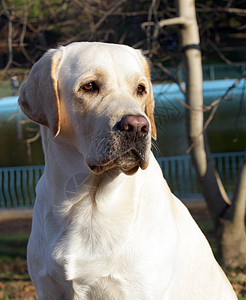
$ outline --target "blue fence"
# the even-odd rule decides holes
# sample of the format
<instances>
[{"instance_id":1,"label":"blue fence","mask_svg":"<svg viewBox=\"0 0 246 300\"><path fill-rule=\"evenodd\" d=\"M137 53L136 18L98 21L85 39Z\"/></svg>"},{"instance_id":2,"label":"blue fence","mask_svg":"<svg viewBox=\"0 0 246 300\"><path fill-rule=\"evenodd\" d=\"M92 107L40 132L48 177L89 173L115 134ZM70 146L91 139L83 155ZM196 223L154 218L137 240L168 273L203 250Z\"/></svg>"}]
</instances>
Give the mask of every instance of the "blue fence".
<instances>
[{"instance_id":1,"label":"blue fence","mask_svg":"<svg viewBox=\"0 0 246 300\"><path fill-rule=\"evenodd\" d=\"M161 157L157 158L158 161L162 169L164 176L168 183L173 193L180 198L198 198L202 196L196 177L195 169L193 168L190 156ZM212 154L213 163L217 170L225 187L228 194L231 195L233 191L237 178L240 167L243 162L244 152L233 152L231 153L220 153Z\"/></svg>"},{"instance_id":2,"label":"blue fence","mask_svg":"<svg viewBox=\"0 0 246 300\"><path fill-rule=\"evenodd\" d=\"M35 199L35 187L43 172L44 166L29 166L27 167L18 167L0 168L0 183L1 187L0 192L0 208L29 207L33 206ZM194 168L192 166L191 161L189 156L176 156L174 157L159 157L157 159L162 169L164 176L175 195L182 199L187 198L201 197L201 193L197 182ZM238 172L243 161L244 152L235 152L231 153L224 153L212 154L213 162L217 169L229 195L232 194Z\"/></svg>"},{"instance_id":3,"label":"blue fence","mask_svg":"<svg viewBox=\"0 0 246 300\"><path fill-rule=\"evenodd\" d=\"M43 172L44 166L28 166L26 167L16 167L0 168L0 187L1 185L0 194L0 208L30 207L32 207L34 203L35 199L35 188L37 183Z\"/></svg>"}]
</instances>

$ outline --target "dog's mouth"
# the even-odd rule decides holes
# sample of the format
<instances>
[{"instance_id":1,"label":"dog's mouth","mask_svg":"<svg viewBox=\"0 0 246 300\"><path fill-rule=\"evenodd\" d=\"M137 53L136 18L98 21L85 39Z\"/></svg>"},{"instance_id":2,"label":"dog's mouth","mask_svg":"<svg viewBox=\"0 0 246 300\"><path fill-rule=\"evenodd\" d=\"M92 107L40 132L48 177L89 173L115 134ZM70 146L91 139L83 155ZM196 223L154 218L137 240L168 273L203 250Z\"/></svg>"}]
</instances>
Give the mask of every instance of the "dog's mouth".
<instances>
[{"instance_id":1,"label":"dog's mouth","mask_svg":"<svg viewBox=\"0 0 246 300\"><path fill-rule=\"evenodd\" d=\"M147 168L148 164L148 160L147 160L145 155L134 149L131 149L124 153L119 156L119 157L109 160L106 161L101 164L88 164L88 166L92 172L99 175L111 169L118 169L120 170L127 175L132 175L136 173L139 168L143 169L143 170Z\"/></svg>"}]
</instances>

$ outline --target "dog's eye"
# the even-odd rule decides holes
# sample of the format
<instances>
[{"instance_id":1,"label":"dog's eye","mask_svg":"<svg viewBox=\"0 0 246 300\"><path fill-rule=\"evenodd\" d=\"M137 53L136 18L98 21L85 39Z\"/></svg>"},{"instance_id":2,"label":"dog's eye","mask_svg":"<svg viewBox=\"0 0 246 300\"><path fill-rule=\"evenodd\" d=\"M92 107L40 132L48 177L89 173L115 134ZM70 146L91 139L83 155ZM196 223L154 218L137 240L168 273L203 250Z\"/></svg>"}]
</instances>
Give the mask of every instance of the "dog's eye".
<instances>
[{"instance_id":1,"label":"dog's eye","mask_svg":"<svg viewBox=\"0 0 246 300\"><path fill-rule=\"evenodd\" d=\"M141 96L144 94L145 90L145 86L141 84L139 84L137 88L137 94Z\"/></svg>"},{"instance_id":2,"label":"dog's eye","mask_svg":"<svg viewBox=\"0 0 246 300\"><path fill-rule=\"evenodd\" d=\"M87 92L93 92L99 89L98 88L98 87L94 81L92 82L90 82L82 86L82 90L83 90Z\"/></svg>"}]
</instances>

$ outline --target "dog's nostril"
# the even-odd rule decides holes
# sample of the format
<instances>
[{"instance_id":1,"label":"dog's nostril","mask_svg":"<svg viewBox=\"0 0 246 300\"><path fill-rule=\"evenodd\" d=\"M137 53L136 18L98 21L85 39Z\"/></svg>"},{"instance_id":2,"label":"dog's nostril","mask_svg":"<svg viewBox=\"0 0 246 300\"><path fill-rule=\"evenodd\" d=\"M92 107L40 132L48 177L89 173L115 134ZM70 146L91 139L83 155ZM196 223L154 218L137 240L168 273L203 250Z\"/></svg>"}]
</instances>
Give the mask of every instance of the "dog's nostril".
<instances>
[{"instance_id":1,"label":"dog's nostril","mask_svg":"<svg viewBox=\"0 0 246 300\"><path fill-rule=\"evenodd\" d=\"M127 124L123 126L123 130L121 131L134 132L134 127L132 125L128 124Z\"/></svg>"},{"instance_id":2,"label":"dog's nostril","mask_svg":"<svg viewBox=\"0 0 246 300\"><path fill-rule=\"evenodd\" d=\"M141 129L142 132L144 133L148 133L149 128L147 126L143 126Z\"/></svg>"}]
</instances>

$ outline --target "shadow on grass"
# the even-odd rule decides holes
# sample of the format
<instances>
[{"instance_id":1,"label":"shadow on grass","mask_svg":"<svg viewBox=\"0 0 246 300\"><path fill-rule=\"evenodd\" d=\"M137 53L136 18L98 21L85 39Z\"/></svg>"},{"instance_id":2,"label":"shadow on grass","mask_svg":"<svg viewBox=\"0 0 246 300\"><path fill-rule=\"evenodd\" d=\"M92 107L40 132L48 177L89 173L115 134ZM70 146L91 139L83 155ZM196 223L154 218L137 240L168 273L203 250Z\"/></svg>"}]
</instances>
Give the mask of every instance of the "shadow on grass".
<instances>
[{"instance_id":1,"label":"shadow on grass","mask_svg":"<svg viewBox=\"0 0 246 300\"><path fill-rule=\"evenodd\" d=\"M26 258L26 248L29 236L29 234L25 233L1 233L0 238L0 260L2 256L8 256L8 257L13 259L18 257L21 258Z\"/></svg>"},{"instance_id":2,"label":"shadow on grass","mask_svg":"<svg viewBox=\"0 0 246 300\"><path fill-rule=\"evenodd\" d=\"M30 280L27 270L26 261L26 248L28 240L29 234L21 233L16 234L14 233L1 233L0 240L0 266L1 264L0 278L1 282L5 281L18 280Z\"/></svg>"}]
</instances>

